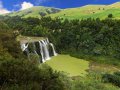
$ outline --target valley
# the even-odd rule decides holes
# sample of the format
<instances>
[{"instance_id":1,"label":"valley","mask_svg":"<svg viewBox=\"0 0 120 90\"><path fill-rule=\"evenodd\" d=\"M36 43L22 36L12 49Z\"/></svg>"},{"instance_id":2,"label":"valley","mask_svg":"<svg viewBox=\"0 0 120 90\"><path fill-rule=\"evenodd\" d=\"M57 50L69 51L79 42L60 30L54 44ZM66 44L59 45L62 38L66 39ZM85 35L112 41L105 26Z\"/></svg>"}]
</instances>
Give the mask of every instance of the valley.
<instances>
[{"instance_id":1,"label":"valley","mask_svg":"<svg viewBox=\"0 0 120 90\"><path fill-rule=\"evenodd\" d=\"M72 77L75 76L85 76L87 73L88 68L89 70L89 62L85 60L79 59L72 57L69 55L59 55L55 57L50 58L52 59L48 61L45 63L49 65L55 70L60 71L66 72L65 73Z\"/></svg>"},{"instance_id":2,"label":"valley","mask_svg":"<svg viewBox=\"0 0 120 90\"><path fill-rule=\"evenodd\" d=\"M120 2L115 3L107 5L100 5L96 4L96 5L91 4L79 7L70 8L62 9L50 7L40 6L35 6L30 3L24 2L22 3L24 4L28 3L31 7L23 10L20 10L6 14L0 16L0 90L120 90Z\"/></svg>"}]
</instances>

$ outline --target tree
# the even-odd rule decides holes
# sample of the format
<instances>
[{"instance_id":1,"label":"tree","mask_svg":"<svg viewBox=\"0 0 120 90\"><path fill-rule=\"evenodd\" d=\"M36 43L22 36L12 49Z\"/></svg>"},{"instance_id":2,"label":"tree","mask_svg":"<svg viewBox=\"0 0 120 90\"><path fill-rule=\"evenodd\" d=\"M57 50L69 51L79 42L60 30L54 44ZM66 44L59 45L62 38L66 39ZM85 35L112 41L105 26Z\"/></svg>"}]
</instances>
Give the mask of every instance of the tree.
<instances>
[{"instance_id":1,"label":"tree","mask_svg":"<svg viewBox=\"0 0 120 90\"><path fill-rule=\"evenodd\" d=\"M51 70L53 69L47 65L43 64L39 65L39 67L38 68L38 64L33 63L28 61L29 60L24 60L18 59L20 60L11 59L13 60L5 60L0 63L0 87L4 89L2 90L14 90L12 89L17 90L70 90L71 85L70 85L69 81L70 82L68 77L62 73ZM8 89L5 88L10 88Z\"/></svg>"},{"instance_id":2,"label":"tree","mask_svg":"<svg viewBox=\"0 0 120 90\"><path fill-rule=\"evenodd\" d=\"M113 14L109 14L108 17L109 18L113 18Z\"/></svg>"}]
</instances>

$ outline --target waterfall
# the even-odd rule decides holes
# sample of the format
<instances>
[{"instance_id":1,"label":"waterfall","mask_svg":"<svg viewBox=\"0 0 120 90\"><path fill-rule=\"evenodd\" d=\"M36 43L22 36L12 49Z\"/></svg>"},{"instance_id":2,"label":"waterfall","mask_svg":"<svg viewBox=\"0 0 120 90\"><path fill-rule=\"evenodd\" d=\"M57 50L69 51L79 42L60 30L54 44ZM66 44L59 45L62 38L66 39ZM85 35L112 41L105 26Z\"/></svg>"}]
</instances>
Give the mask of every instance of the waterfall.
<instances>
[{"instance_id":1,"label":"waterfall","mask_svg":"<svg viewBox=\"0 0 120 90\"><path fill-rule=\"evenodd\" d=\"M56 52L53 44L49 42L48 38L45 39L43 40L38 41L38 47L36 46L35 42L30 42L30 43L27 42L26 43L23 43L21 44L21 49L22 49L22 51L26 51L28 55L28 59L30 59L29 54L31 53L29 52L29 47L28 47L29 44L34 44L32 45L33 46L33 49L32 52L34 52L34 54L38 55L40 57L42 58L40 60L42 60L42 63L46 62L46 60L50 60L51 59L51 56L50 55L51 55L49 51L49 48L51 48L52 52L54 56L57 56L57 53ZM39 46L39 51L40 53L38 54L38 52L37 52L38 50L37 50ZM37 41L36 41L37 42ZM41 55L40 55L41 54Z\"/></svg>"},{"instance_id":2,"label":"waterfall","mask_svg":"<svg viewBox=\"0 0 120 90\"><path fill-rule=\"evenodd\" d=\"M23 52L24 51L28 48L28 43L27 45L25 44L21 44L21 48Z\"/></svg>"},{"instance_id":3,"label":"waterfall","mask_svg":"<svg viewBox=\"0 0 120 90\"><path fill-rule=\"evenodd\" d=\"M43 49L43 43L42 45L41 41L39 41L40 52L41 54L42 62L44 63L45 62Z\"/></svg>"},{"instance_id":4,"label":"waterfall","mask_svg":"<svg viewBox=\"0 0 120 90\"><path fill-rule=\"evenodd\" d=\"M42 42L44 51L45 56L45 60L50 60L49 50L48 49L48 45L46 41L44 40L40 41Z\"/></svg>"},{"instance_id":5,"label":"waterfall","mask_svg":"<svg viewBox=\"0 0 120 90\"><path fill-rule=\"evenodd\" d=\"M30 60L28 47L29 44L26 45L26 42L25 44L21 44L21 48L23 52L24 50L27 54L29 60Z\"/></svg>"},{"instance_id":6,"label":"waterfall","mask_svg":"<svg viewBox=\"0 0 120 90\"><path fill-rule=\"evenodd\" d=\"M57 54L55 50L54 46L51 42L50 44L51 46L53 51L53 55L56 56L57 56Z\"/></svg>"}]
</instances>

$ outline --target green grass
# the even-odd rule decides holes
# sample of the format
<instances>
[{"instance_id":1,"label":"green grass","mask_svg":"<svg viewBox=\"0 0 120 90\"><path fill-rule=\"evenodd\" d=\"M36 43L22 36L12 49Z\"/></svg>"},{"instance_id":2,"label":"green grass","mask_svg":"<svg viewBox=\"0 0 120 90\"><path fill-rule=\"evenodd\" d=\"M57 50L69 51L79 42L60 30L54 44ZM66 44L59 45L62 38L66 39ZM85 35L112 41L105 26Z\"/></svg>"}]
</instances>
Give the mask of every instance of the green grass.
<instances>
[{"instance_id":1,"label":"green grass","mask_svg":"<svg viewBox=\"0 0 120 90\"><path fill-rule=\"evenodd\" d=\"M110 5L87 5L82 7L76 8L65 9L60 12L53 14L49 15L53 18L57 17L65 19L66 18L71 20L72 19L81 19L94 18L98 18L103 19L107 18L109 14L113 14L114 17L112 18L119 19L120 19L120 11L119 13L120 9L120 2L115 3Z\"/></svg>"},{"instance_id":2,"label":"green grass","mask_svg":"<svg viewBox=\"0 0 120 90\"><path fill-rule=\"evenodd\" d=\"M43 13L47 15L47 14L52 13L57 13L55 12L57 9L58 13L60 9L48 7L40 6L36 6L34 7L20 11L11 13L6 15L11 16L20 16L24 18L32 17L39 18L41 17L40 13ZM50 13L47 12L48 10L49 12ZM53 11L53 9L54 9L54 10Z\"/></svg>"},{"instance_id":3,"label":"green grass","mask_svg":"<svg viewBox=\"0 0 120 90\"><path fill-rule=\"evenodd\" d=\"M120 9L120 2L115 3L110 5L87 5L82 7L76 8L65 9L60 12L53 14L49 15L53 18L57 17L61 18L66 19L66 18L71 20L72 19L81 19L94 18L98 18L103 19L107 18L109 14L113 14L114 17L112 18L119 19L120 19L120 11L119 13Z\"/></svg>"},{"instance_id":4,"label":"green grass","mask_svg":"<svg viewBox=\"0 0 120 90\"><path fill-rule=\"evenodd\" d=\"M94 18L98 18L103 19L107 18L109 14L113 14L113 18L118 19L120 19L120 11L119 13L120 9L118 8L105 8L105 10L101 10L103 9L99 10L100 7L103 8L102 6L97 6L99 7L95 6L91 6L94 8L88 9L89 6L85 6L87 7L81 8L67 9L55 14L53 14L49 15L53 18L57 17L61 18L66 19L66 18L70 20L75 19L81 19Z\"/></svg>"},{"instance_id":5,"label":"green grass","mask_svg":"<svg viewBox=\"0 0 120 90\"><path fill-rule=\"evenodd\" d=\"M66 18L71 20L72 19L81 19L94 18L98 18L103 19L107 18L108 14L113 14L114 18L116 19L120 19L120 12L119 14L120 8L120 2L115 3L110 5L88 5L81 7L75 8L59 9L47 7L40 6L36 6L28 9L16 12L14 12L6 15L11 16L20 16L24 18L31 17L41 18L40 13L43 13L47 15L45 16L51 16L53 18L57 17L61 18L66 19Z\"/></svg>"},{"instance_id":6,"label":"green grass","mask_svg":"<svg viewBox=\"0 0 120 90\"><path fill-rule=\"evenodd\" d=\"M93 15L93 12L97 12L98 13L103 11L102 8L106 7L103 5L87 5L87 6L76 8L65 9L60 12L55 14L51 14L50 16L54 18L54 17L58 17L62 18L66 19L64 18L73 19L81 19L85 17L86 18L85 16L89 15ZM101 10L98 9L101 8Z\"/></svg>"},{"instance_id":7,"label":"green grass","mask_svg":"<svg viewBox=\"0 0 120 90\"><path fill-rule=\"evenodd\" d=\"M69 52L68 53L73 57L84 59L88 61L100 64L112 65L113 66L120 68L120 59L110 56L101 55L97 55L85 54L81 52L71 52L73 53Z\"/></svg>"},{"instance_id":8,"label":"green grass","mask_svg":"<svg viewBox=\"0 0 120 90\"><path fill-rule=\"evenodd\" d=\"M80 76L78 75L83 76L84 76L88 73L85 71L89 69L89 62L84 60L75 58L70 56L71 55L59 55L55 57L51 57L53 58L45 63L47 64L53 68L55 70L59 71L63 71L67 73L71 76Z\"/></svg>"}]
</instances>

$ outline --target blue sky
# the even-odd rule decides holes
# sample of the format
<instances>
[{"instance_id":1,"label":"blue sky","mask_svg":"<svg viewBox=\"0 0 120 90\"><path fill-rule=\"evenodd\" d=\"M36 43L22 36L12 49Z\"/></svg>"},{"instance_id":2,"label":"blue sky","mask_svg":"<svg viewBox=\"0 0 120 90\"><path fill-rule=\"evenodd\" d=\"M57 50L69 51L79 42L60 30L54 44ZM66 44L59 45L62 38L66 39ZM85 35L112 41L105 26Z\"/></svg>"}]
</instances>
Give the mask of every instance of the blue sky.
<instances>
[{"instance_id":1,"label":"blue sky","mask_svg":"<svg viewBox=\"0 0 120 90\"><path fill-rule=\"evenodd\" d=\"M110 4L120 1L120 0L0 0L0 14L4 13L8 13L14 11L23 10L27 8L29 8L35 6L46 6L50 7L63 8L70 8L83 6L89 4Z\"/></svg>"}]
</instances>

